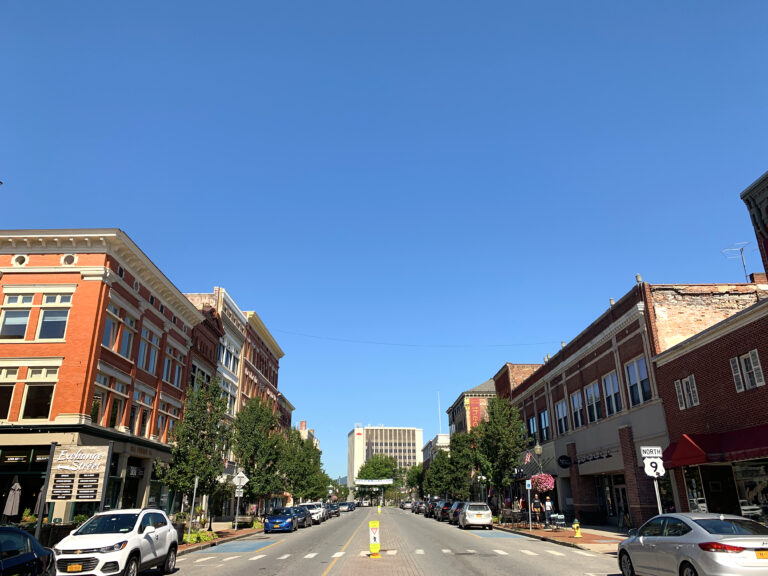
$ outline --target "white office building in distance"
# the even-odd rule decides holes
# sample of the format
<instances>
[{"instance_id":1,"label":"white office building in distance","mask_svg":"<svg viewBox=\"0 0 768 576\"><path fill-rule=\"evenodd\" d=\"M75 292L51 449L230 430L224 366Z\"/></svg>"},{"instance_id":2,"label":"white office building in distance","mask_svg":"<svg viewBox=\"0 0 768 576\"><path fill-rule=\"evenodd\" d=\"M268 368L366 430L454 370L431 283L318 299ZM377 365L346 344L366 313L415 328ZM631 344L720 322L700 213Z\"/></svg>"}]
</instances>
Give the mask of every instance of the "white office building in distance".
<instances>
[{"instance_id":1,"label":"white office building in distance","mask_svg":"<svg viewBox=\"0 0 768 576\"><path fill-rule=\"evenodd\" d=\"M375 454L384 454L396 458L399 467L407 469L422 462L423 430L419 428L372 426L364 427L360 424L355 424L354 429L348 434L348 465L347 484L352 490L357 473L363 464Z\"/></svg>"}]
</instances>

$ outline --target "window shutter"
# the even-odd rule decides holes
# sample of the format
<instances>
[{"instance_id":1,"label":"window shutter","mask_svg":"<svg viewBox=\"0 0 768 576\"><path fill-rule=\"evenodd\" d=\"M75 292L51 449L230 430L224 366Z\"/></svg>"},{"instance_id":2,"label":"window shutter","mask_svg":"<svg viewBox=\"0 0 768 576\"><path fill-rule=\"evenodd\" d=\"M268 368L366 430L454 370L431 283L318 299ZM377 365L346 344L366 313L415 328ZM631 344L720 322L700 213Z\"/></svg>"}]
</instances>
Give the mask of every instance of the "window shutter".
<instances>
[{"instance_id":1,"label":"window shutter","mask_svg":"<svg viewBox=\"0 0 768 576\"><path fill-rule=\"evenodd\" d=\"M750 358L752 364L755 377L756 385L757 387L765 385L765 382L759 359L758 351L754 349L749 352Z\"/></svg>"},{"instance_id":2,"label":"window shutter","mask_svg":"<svg viewBox=\"0 0 768 576\"><path fill-rule=\"evenodd\" d=\"M676 380L674 383L678 401L680 411L685 410L686 407L684 397L680 380Z\"/></svg>"},{"instance_id":3,"label":"window shutter","mask_svg":"<svg viewBox=\"0 0 768 576\"><path fill-rule=\"evenodd\" d=\"M735 386L737 393L740 393L744 391L744 386L740 370L739 359L736 357L730 359L730 363Z\"/></svg>"},{"instance_id":4,"label":"window shutter","mask_svg":"<svg viewBox=\"0 0 768 576\"><path fill-rule=\"evenodd\" d=\"M694 374L691 374L688 379L690 388L690 394L692 402L692 406L696 406L699 405L699 399L695 382Z\"/></svg>"}]
</instances>

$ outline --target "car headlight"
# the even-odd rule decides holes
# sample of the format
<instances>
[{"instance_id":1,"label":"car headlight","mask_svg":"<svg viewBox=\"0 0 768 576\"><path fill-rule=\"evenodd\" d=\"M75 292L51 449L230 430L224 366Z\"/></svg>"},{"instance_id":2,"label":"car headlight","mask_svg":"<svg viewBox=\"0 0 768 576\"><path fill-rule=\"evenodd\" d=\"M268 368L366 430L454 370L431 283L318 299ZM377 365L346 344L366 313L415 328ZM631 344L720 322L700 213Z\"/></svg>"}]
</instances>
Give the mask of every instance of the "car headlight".
<instances>
[{"instance_id":1,"label":"car headlight","mask_svg":"<svg viewBox=\"0 0 768 576\"><path fill-rule=\"evenodd\" d=\"M104 547L98 549L98 552L103 553L108 553L123 550L127 545L128 541L123 541L113 545Z\"/></svg>"},{"instance_id":2,"label":"car headlight","mask_svg":"<svg viewBox=\"0 0 768 576\"><path fill-rule=\"evenodd\" d=\"M53 550L54 554L58 556L59 555L61 555L61 550L57 548L54 547Z\"/></svg>"}]
</instances>

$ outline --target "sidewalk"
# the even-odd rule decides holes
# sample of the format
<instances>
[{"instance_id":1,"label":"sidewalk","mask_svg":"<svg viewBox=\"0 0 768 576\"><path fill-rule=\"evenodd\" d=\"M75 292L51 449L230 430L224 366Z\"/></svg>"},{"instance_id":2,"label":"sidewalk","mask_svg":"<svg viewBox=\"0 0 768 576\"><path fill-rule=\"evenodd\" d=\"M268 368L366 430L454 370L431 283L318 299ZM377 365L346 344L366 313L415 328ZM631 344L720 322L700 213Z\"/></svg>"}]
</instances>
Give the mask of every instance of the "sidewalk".
<instances>
[{"instance_id":1,"label":"sidewalk","mask_svg":"<svg viewBox=\"0 0 768 576\"><path fill-rule=\"evenodd\" d=\"M570 527L564 529L556 530L541 528L534 528L530 530L526 527L516 527L512 525L507 524L503 525L495 525L494 528L513 533L551 542L604 554L616 554L619 543L627 537L617 528L613 526L581 527L581 538L576 538L574 530Z\"/></svg>"}]
</instances>

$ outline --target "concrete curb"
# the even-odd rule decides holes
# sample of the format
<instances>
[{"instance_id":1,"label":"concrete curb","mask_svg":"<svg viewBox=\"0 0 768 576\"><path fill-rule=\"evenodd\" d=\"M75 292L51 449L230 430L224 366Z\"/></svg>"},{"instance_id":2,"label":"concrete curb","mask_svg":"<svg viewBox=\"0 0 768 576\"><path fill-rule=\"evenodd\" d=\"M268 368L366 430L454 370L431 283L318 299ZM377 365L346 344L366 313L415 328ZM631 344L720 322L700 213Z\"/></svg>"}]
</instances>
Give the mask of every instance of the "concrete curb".
<instances>
[{"instance_id":1,"label":"concrete curb","mask_svg":"<svg viewBox=\"0 0 768 576\"><path fill-rule=\"evenodd\" d=\"M263 533L263 529L257 529L241 534L230 535L206 542L198 543L186 546L185 548L179 548L177 551L177 557L216 546L220 544L245 538L257 534Z\"/></svg>"},{"instance_id":2,"label":"concrete curb","mask_svg":"<svg viewBox=\"0 0 768 576\"><path fill-rule=\"evenodd\" d=\"M544 541L558 544L564 546L607 555L615 555L616 551L610 552L603 552L582 544L571 542L530 533L528 532L500 526L494 526L494 528L502 531Z\"/></svg>"}]
</instances>

